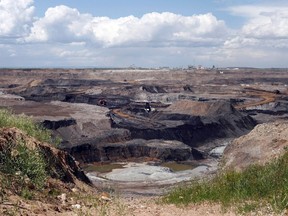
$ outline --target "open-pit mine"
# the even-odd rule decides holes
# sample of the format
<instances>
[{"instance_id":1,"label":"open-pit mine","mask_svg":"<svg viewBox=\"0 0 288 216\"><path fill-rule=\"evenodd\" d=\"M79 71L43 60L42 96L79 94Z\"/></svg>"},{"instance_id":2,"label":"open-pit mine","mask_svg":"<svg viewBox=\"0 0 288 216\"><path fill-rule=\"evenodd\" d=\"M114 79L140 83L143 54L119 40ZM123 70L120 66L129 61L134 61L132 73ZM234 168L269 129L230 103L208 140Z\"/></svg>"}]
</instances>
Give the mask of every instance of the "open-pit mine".
<instances>
[{"instance_id":1,"label":"open-pit mine","mask_svg":"<svg viewBox=\"0 0 288 216\"><path fill-rule=\"evenodd\" d=\"M7 108L18 114L24 114L30 116L45 127L52 130L55 138L60 137L62 141L59 147L72 155L80 164L95 185L129 193L155 194L162 193L163 189L178 182L185 181L215 172L219 161L225 148L232 140L248 133L259 123L282 121L288 118L288 71L284 69L231 69L198 70L194 69L189 70L115 69L0 69L0 108Z\"/></svg>"}]
</instances>

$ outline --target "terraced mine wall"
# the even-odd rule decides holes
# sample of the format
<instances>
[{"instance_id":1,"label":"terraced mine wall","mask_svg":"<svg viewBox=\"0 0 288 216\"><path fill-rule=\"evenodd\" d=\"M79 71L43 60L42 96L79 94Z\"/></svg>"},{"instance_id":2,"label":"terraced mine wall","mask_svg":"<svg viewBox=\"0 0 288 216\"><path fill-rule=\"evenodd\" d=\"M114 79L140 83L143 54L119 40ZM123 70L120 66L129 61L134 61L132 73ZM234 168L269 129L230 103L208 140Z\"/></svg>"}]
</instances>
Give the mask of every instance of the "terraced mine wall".
<instances>
[{"instance_id":1,"label":"terraced mine wall","mask_svg":"<svg viewBox=\"0 0 288 216\"><path fill-rule=\"evenodd\" d=\"M257 123L249 116L241 113L235 109L228 102L204 102L182 101L170 108L165 108L160 112L145 113L134 107L124 107L120 109L111 110L109 114L111 122L111 130L103 135L97 137L84 139L76 141L69 140L61 146L78 160L85 162L126 160L130 158L138 158L145 157L157 159L164 161L182 161L190 159L203 159L208 155L208 151L201 151L197 148L214 139L237 137L250 131ZM185 106L189 112L182 111L180 106Z\"/></svg>"},{"instance_id":2,"label":"terraced mine wall","mask_svg":"<svg viewBox=\"0 0 288 216\"><path fill-rule=\"evenodd\" d=\"M276 118L284 118L288 115L287 102L287 71L273 71L245 69L237 70L210 71L170 70L165 71L105 70L83 69L84 70L44 69L18 70L0 70L1 78L1 90L6 98L10 95L21 96L21 101L11 99L0 103L0 105L10 107L19 114L24 113L32 116L63 139L61 147L72 154L81 161L104 161L125 160L131 158L148 157L163 160L203 159L211 149L209 145L213 140L237 137L247 133L257 124ZM146 102L151 106L151 111L145 108Z\"/></svg>"}]
</instances>

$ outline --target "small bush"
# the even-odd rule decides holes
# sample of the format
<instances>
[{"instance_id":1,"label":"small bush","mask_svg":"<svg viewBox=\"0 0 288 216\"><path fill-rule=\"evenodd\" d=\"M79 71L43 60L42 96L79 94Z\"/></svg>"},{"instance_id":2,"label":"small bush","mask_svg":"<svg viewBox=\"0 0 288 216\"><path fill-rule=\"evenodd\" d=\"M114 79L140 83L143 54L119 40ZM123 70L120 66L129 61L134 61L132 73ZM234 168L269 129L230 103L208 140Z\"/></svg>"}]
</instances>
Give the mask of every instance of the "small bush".
<instances>
[{"instance_id":1,"label":"small bush","mask_svg":"<svg viewBox=\"0 0 288 216\"><path fill-rule=\"evenodd\" d=\"M197 203L207 201L221 203L225 206L237 205L243 210L247 211L262 207L264 202L265 203L272 207L275 212L280 212L288 208L288 153L285 153L282 157L263 166L257 165L253 165L242 172L231 171L220 174L211 180L207 181L193 181L190 185L177 188L164 197L164 201L168 203L181 204Z\"/></svg>"}]
</instances>

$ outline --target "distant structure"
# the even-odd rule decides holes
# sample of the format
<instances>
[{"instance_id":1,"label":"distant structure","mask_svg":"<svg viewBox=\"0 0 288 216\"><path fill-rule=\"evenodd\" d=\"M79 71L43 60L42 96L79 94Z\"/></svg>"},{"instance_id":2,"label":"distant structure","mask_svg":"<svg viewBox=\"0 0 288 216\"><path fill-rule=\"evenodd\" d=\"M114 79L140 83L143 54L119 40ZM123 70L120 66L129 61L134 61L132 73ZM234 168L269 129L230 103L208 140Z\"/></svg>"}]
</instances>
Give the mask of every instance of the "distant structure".
<instances>
[{"instance_id":1,"label":"distant structure","mask_svg":"<svg viewBox=\"0 0 288 216\"><path fill-rule=\"evenodd\" d=\"M164 67L159 67L159 70L170 70L170 67L166 66L162 66Z\"/></svg>"},{"instance_id":2,"label":"distant structure","mask_svg":"<svg viewBox=\"0 0 288 216\"><path fill-rule=\"evenodd\" d=\"M150 111L151 113L151 108L150 103L146 102L145 107L145 111L149 113Z\"/></svg>"},{"instance_id":3,"label":"distant structure","mask_svg":"<svg viewBox=\"0 0 288 216\"><path fill-rule=\"evenodd\" d=\"M204 66L200 65L198 65L197 68L197 70L204 70L206 68Z\"/></svg>"},{"instance_id":4,"label":"distant structure","mask_svg":"<svg viewBox=\"0 0 288 216\"><path fill-rule=\"evenodd\" d=\"M98 101L98 105L102 106L106 106L107 104L106 100L105 99L101 99Z\"/></svg>"},{"instance_id":5,"label":"distant structure","mask_svg":"<svg viewBox=\"0 0 288 216\"><path fill-rule=\"evenodd\" d=\"M192 70L196 68L195 67L194 65L188 65L188 70Z\"/></svg>"},{"instance_id":6,"label":"distant structure","mask_svg":"<svg viewBox=\"0 0 288 216\"><path fill-rule=\"evenodd\" d=\"M205 70L206 68L204 66L200 65L196 66L192 65L188 65L188 70L195 70L193 69L200 70Z\"/></svg>"}]
</instances>

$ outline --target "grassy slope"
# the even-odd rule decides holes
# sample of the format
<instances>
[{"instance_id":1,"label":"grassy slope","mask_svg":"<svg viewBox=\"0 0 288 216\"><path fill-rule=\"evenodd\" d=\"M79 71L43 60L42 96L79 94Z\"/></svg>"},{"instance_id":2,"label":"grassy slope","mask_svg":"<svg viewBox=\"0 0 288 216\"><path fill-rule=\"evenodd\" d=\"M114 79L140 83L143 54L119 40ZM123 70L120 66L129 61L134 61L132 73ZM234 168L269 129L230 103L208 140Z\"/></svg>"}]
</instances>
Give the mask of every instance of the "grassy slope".
<instances>
[{"instance_id":1,"label":"grassy slope","mask_svg":"<svg viewBox=\"0 0 288 216\"><path fill-rule=\"evenodd\" d=\"M58 215L61 210L64 200L60 206L61 200L56 196L65 194L67 197L64 208L67 208L67 215L96 215L110 215L110 207L107 201L102 202L99 198L94 189L83 183L79 182L74 187L75 192L68 189L73 185L67 185L59 180L50 178L47 169L50 169L41 152L36 149L32 150L27 148L24 140L17 140L17 145L10 143L4 143L0 149L0 215L29 215L33 213L37 214L42 212L46 215ZM4 109L0 109L0 128L9 128L14 127L19 129L28 135L37 139L43 142L48 142L53 144L50 131L43 128L39 125L34 123L32 119L24 115L14 115L9 111ZM81 209L77 208L73 209L72 206L81 202ZM117 212L122 212L120 207L116 206ZM27 204L30 208L21 208ZM89 206L89 208L84 208L84 206Z\"/></svg>"},{"instance_id":2,"label":"grassy slope","mask_svg":"<svg viewBox=\"0 0 288 216\"><path fill-rule=\"evenodd\" d=\"M14 191L15 193L25 197L27 194L31 195L31 190L27 187L34 187L37 189L43 188L46 180L47 174L47 164L41 152L37 150L32 150L28 148L23 140L17 140L18 145L13 147L13 143L7 143L7 145L2 146L0 153L0 162L1 182L2 186L6 185L6 188ZM34 123L31 118L24 115L18 116L13 114L9 111L4 109L0 109L0 128L16 127L24 132L28 135L34 137L38 140L51 143L51 133L47 130L43 128L39 125ZM0 189L4 189L4 187Z\"/></svg>"},{"instance_id":3,"label":"grassy slope","mask_svg":"<svg viewBox=\"0 0 288 216\"><path fill-rule=\"evenodd\" d=\"M30 117L23 115L18 116L11 113L11 111L4 109L0 109L0 128L9 127L15 127L21 130L26 133L30 136L34 137L40 141L48 142L52 142L51 135L51 133L47 130L43 128L39 125L34 123L32 119Z\"/></svg>"},{"instance_id":4,"label":"grassy slope","mask_svg":"<svg viewBox=\"0 0 288 216\"><path fill-rule=\"evenodd\" d=\"M211 180L203 181L194 181L188 186L183 186L178 188L171 192L163 198L165 202L169 203L180 204L199 203L207 201L220 203L226 206L237 206L240 211L245 212L253 211L267 205L275 212L281 212L288 208L288 152L280 158L269 163L264 166L256 165L251 166L243 172L230 171L220 174Z\"/></svg>"}]
</instances>

